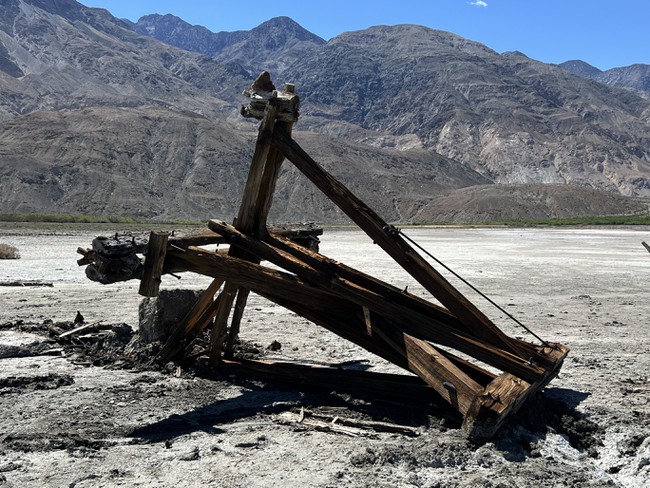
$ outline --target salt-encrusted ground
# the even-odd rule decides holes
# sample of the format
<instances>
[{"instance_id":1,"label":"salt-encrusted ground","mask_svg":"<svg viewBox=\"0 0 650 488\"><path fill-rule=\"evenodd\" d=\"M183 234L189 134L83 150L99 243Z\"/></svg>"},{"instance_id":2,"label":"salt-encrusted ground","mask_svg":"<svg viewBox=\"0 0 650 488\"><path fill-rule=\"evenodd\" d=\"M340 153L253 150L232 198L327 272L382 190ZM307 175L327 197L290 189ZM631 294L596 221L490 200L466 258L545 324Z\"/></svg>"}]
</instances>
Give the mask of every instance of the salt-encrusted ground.
<instances>
[{"instance_id":1,"label":"salt-encrusted ground","mask_svg":"<svg viewBox=\"0 0 650 488\"><path fill-rule=\"evenodd\" d=\"M45 321L71 321L79 309L88 322L123 323L137 327L137 283L103 286L89 282L75 263L77 246L87 247L99 230L0 227L0 241L19 247L23 259L0 262L0 281L39 280L53 283L52 287L0 287L0 463L0 486L26 487L193 486L245 487L294 486L535 487L558 486L650 486L650 297L648 283L650 256L639 242L650 239L649 229L408 229L404 231L548 340L564 343L572 349L559 377L555 379L531 411L526 411L491 442L479 448L466 442L447 413L363 401L345 395L304 392L237 378L206 379L187 374L97 367L72 357L33 356L48 339L40 326ZM368 354L279 307L254 297L250 302L240 335L269 358L330 363L355 362L384 370L388 367ZM420 289L359 232L327 229L322 239L321 252L419 294ZM281 423L283 412L296 412L302 407L324 415L390 421L418 428L419 437L369 431L355 437ZM528 336L468 292L469 296L510 335ZM187 276L180 281L165 278L164 287L202 288L210 280ZM283 345L278 352L265 349L274 339Z\"/></svg>"}]
</instances>

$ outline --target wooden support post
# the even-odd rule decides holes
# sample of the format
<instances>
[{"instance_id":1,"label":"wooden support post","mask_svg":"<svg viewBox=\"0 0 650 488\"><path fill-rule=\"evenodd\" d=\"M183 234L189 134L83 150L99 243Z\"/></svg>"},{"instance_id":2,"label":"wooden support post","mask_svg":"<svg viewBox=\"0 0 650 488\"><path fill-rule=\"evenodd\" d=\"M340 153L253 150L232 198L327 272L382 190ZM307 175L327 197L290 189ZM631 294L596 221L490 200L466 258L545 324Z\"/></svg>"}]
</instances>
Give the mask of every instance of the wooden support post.
<instances>
[{"instance_id":1,"label":"wooden support post","mask_svg":"<svg viewBox=\"0 0 650 488\"><path fill-rule=\"evenodd\" d=\"M237 294L230 330L227 343L224 352L226 358L232 359L233 355L234 344L239 333L241 321L250 291L245 288L239 288Z\"/></svg>"},{"instance_id":2,"label":"wooden support post","mask_svg":"<svg viewBox=\"0 0 650 488\"><path fill-rule=\"evenodd\" d=\"M210 364L213 368L217 367L221 357L221 351L225 335L227 322L237 290L237 286L228 280L224 286L224 288L219 297L219 303L211 333L210 346Z\"/></svg>"},{"instance_id":3,"label":"wooden support post","mask_svg":"<svg viewBox=\"0 0 650 488\"><path fill-rule=\"evenodd\" d=\"M143 273L139 289L139 294L148 297L154 297L158 295L159 291L167 247L168 236L168 232L152 231L150 234L145 260Z\"/></svg>"},{"instance_id":4,"label":"wooden support post","mask_svg":"<svg viewBox=\"0 0 650 488\"><path fill-rule=\"evenodd\" d=\"M288 85L283 100L279 100L277 91L272 91L271 96L268 100L260 126L254 154L235 226L241 232L259 237L265 235L268 215L270 210L280 168L285 157L278 149L269 145L272 135L280 110L281 101L283 109L288 105L297 118L299 99L295 93L295 87ZM236 309L233 316L225 351L226 355L231 357L234 343L239 332L241 321L249 293L246 289L240 288L237 293L237 300ZM269 74L264 71L247 92L253 100L256 96L256 90L273 87ZM276 123L286 132L290 134L295 118L290 118ZM253 262L260 263L258 258L241 253L241 250L233 249L229 255L247 259Z\"/></svg>"}]
</instances>

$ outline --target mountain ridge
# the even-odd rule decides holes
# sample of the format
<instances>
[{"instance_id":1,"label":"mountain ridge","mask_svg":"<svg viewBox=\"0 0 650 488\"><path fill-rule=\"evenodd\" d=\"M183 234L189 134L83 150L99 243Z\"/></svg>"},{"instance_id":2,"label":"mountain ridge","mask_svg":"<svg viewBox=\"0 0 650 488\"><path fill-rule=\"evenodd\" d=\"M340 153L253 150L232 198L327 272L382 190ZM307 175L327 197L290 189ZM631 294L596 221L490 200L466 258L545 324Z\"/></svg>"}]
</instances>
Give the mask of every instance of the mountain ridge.
<instances>
[{"instance_id":1,"label":"mountain ridge","mask_svg":"<svg viewBox=\"0 0 650 488\"><path fill-rule=\"evenodd\" d=\"M585 62L580 60L572 60L557 65L568 71L594 80L609 86L632 90L640 94L646 98L650 98L650 65L638 63L627 66L613 68L604 71L592 66Z\"/></svg>"},{"instance_id":2,"label":"mountain ridge","mask_svg":"<svg viewBox=\"0 0 650 488\"><path fill-rule=\"evenodd\" d=\"M1 211L82 210L89 213L105 212L190 217L211 208L225 218L238 204L256 126L239 116L240 93L264 67L273 66L273 80L295 82L302 100L301 117L296 127L296 137L304 137L317 159L336 169L343 182L378 207L388 220L408 221L422 214L420 210L443 196L463 193L483 200L488 191L504 209L541 192L551 198L560 191L544 184L565 183L639 196L649 195L650 103L628 91L608 87L514 52L499 54L488 47L450 33L413 25L383 26L343 34L326 42L287 18L276 18L228 39L214 56L187 51L134 31L135 24L114 18L107 10L87 8L73 0L1 0L0 5L0 138L5 166L2 172L3 188L11 188L0 200ZM340 222L341 213L319 197L286 166L278 190L274 214L287 221L306 214L314 220ZM605 201L612 212L648 210L643 200L575 189L574 199L558 198L567 208L547 206L548 213L603 211ZM175 17L150 17L151 24L165 19L180 40L191 25ZM479 185L482 191L461 190ZM503 195L510 188L512 202ZM583 208L579 199L592 202Z\"/></svg>"}]
</instances>

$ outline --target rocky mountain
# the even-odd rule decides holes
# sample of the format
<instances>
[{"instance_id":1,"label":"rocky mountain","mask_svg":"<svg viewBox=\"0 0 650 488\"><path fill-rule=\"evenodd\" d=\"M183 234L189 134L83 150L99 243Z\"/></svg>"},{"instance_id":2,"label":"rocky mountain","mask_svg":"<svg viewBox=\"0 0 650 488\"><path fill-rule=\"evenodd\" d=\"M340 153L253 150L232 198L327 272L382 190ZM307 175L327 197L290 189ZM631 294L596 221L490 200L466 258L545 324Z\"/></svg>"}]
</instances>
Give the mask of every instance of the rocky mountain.
<instances>
[{"instance_id":1,"label":"rocky mountain","mask_svg":"<svg viewBox=\"0 0 650 488\"><path fill-rule=\"evenodd\" d=\"M628 91L614 89L515 53L499 54L482 45L447 33L416 26L379 27L343 34L326 43L286 18L275 18L248 32L213 34L169 16L153 16L134 24L114 18L105 10L88 8L72 0L0 0L0 136L1 180L0 211L30 211L228 219L237 209L255 137L254 124L239 117L240 94L261 69L271 66L275 82L294 81L303 101L295 138L389 221L454 219L460 213L443 205L461 205L468 216L473 208L482 218L502 212L491 205L545 211L550 217L563 213L619 213L648 211L644 200L623 198L616 194L649 195L650 103ZM343 221L344 217L287 164L279 183L272 215L279 220ZM609 190L605 192L561 191L548 183L560 183ZM191 52L166 44L173 42L207 53ZM528 206L528 199L558 204Z\"/></svg>"},{"instance_id":2,"label":"rocky mountain","mask_svg":"<svg viewBox=\"0 0 650 488\"><path fill-rule=\"evenodd\" d=\"M515 53L501 55L480 44L455 35L418 26L380 26L361 31L342 34L321 47L317 55L297 61L287 70L310 102L303 110L303 123L314 130L343 134L380 145L388 138L389 143L423 147L464 163L497 183L564 183L597 188L629 195L650 195L650 102L628 91L615 89ZM341 131L340 119L357 129Z\"/></svg>"},{"instance_id":3,"label":"rocky mountain","mask_svg":"<svg viewBox=\"0 0 650 488\"><path fill-rule=\"evenodd\" d=\"M650 195L650 138L649 133L650 103L633 94L611 89L569 74L563 69L535 61L518 52L499 54L482 45L448 33L413 25L384 26L343 34L326 43L315 42L291 21L279 17L251 31L247 38L219 52L217 60L236 59L254 72L272 66L281 80L295 81L304 97L302 126L315 131L379 146L403 149L418 147L434 151L462 162L497 183L565 183L619 192L628 195ZM300 56L288 55L286 39L297 39L301 35L309 41L307 52ZM583 76L595 76L599 70L584 63L574 62L571 68ZM176 23L176 32L189 32L190 26ZM278 48L269 50L263 47L270 38ZM278 41L277 31L288 33Z\"/></svg>"},{"instance_id":4,"label":"rocky mountain","mask_svg":"<svg viewBox=\"0 0 650 488\"><path fill-rule=\"evenodd\" d=\"M588 77L586 78L596 79L603 71L595 67L584 61L580 60L571 60L560 64L558 66L565 70L581 76Z\"/></svg>"},{"instance_id":5,"label":"rocky mountain","mask_svg":"<svg viewBox=\"0 0 650 488\"><path fill-rule=\"evenodd\" d=\"M281 72L294 61L313 53L317 47L326 44L324 40L305 29L288 17L275 17L248 31L224 32L214 33L203 27L191 25L179 18L168 14L163 16L154 14L142 17L132 27L136 32L153 37L173 46L207 55L221 62L236 62L248 68L254 73L265 69L275 73Z\"/></svg>"},{"instance_id":6,"label":"rocky mountain","mask_svg":"<svg viewBox=\"0 0 650 488\"><path fill-rule=\"evenodd\" d=\"M221 218L230 220L236 215L255 143L254 134L236 129L226 122L216 121L191 113L180 113L159 107L142 106L134 109L100 107L69 111L40 111L0 124L0 176L4 188L0 195L0 208L6 212L39 212L54 208L63 213L118 215L123 214L150 217ZM427 151L393 151L356 144L308 133L297 133L295 138L327 168L386 218L399 221L407 220L433 196L454 188L491 183L486 179L456 162ZM287 164L281 174L272 216L278 222L305 220L345 222L345 216L315 191L310 182Z\"/></svg>"},{"instance_id":7,"label":"rocky mountain","mask_svg":"<svg viewBox=\"0 0 650 488\"><path fill-rule=\"evenodd\" d=\"M167 46L148 37L135 34L127 24L113 17L105 10L87 8L72 0L1 0L0 6L0 119L42 110L76 109L91 106L136 106L144 104L156 104L204 114L214 118L222 118L236 110L239 91L237 85L245 85L251 77L240 65L219 63L207 57Z\"/></svg>"},{"instance_id":8,"label":"rocky mountain","mask_svg":"<svg viewBox=\"0 0 650 488\"><path fill-rule=\"evenodd\" d=\"M135 23L130 24L131 29L140 34L153 37L165 43L188 51L192 51L211 56L244 39L248 31L221 32L215 33L202 26L192 25L178 17L170 14L163 15L157 14L151 14L142 17Z\"/></svg>"},{"instance_id":9,"label":"rocky mountain","mask_svg":"<svg viewBox=\"0 0 650 488\"><path fill-rule=\"evenodd\" d=\"M650 98L650 65L644 64L634 64L629 66L614 68L604 71L598 69L583 61L577 60L573 60L559 64L560 67L570 72L593 79L599 82L610 86L634 90L646 98Z\"/></svg>"}]
</instances>

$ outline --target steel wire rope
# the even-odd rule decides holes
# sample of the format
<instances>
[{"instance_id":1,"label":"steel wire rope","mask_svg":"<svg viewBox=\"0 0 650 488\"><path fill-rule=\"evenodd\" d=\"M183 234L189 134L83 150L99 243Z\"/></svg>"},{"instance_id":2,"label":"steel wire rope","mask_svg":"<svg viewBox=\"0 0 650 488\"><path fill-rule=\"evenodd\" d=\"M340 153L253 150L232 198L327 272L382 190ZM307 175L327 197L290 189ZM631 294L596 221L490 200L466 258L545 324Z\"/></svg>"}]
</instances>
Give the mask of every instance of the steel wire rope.
<instances>
[{"instance_id":1,"label":"steel wire rope","mask_svg":"<svg viewBox=\"0 0 650 488\"><path fill-rule=\"evenodd\" d=\"M543 339L528 327L520 321L498 304L472 284L444 263L429 252L398 228L393 226L389 226L393 232L396 232L406 240L457 278L492 305L525 330L543 344L548 347L554 347Z\"/></svg>"}]
</instances>

